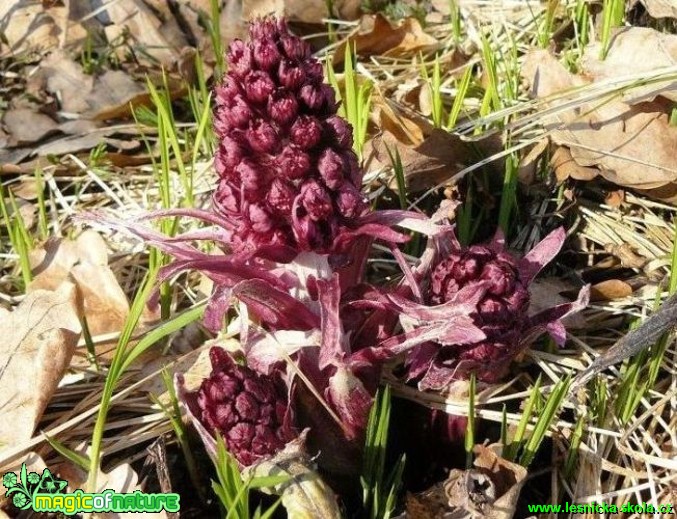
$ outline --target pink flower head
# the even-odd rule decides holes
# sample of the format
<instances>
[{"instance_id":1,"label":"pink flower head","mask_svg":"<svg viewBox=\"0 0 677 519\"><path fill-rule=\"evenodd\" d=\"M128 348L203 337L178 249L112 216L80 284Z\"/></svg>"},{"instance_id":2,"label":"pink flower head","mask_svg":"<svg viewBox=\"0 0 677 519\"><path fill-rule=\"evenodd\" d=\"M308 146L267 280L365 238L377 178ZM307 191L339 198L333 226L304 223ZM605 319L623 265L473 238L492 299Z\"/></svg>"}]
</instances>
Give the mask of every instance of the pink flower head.
<instances>
[{"instance_id":1,"label":"pink flower head","mask_svg":"<svg viewBox=\"0 0 677 519\"><path fill-rule=\"evenodd\" d=\"M352 165L357 162L352 147L352 132L349 124L336 116L336 104L332 87L323 83L322 66L312 57L307 43L290 33L285 22L268 18L251 23L249 43L236 40L231 44L227 57L234 62L221 86L217 87L217 107L214 125L222 144L217 151L215 163L221 182L229 185L228 189L217 187L214 196L214 208L234 224L232 252L250 251L275 241L301 251L330 252L338 235L344 230L357 228L359 218L369 210L360 190L361 172L356 175ZM233 200L233 190L240 190L239 204ZM352 197L347 208L346 192Z\"/></svg>"},{"instance_id":2,"label":"pink flower head","mask_svg":"<svg viewBox=\"0 0 677 519\"><path fill-rule=\"evenodd\" d=\"M278 373L262 376L245 366L237 364L225 350L214 346L210 351L212 370L210 376L203 380L198 390L192 392L185 389L181 375L176 379L181 400L187 408L208 450L212 455L214 450L214 435L221 435L229 452L236 458L242 467L249 466L263 459L271 457L284 448L286 444L299 436L293 425L286 389Z\"/></svg>"},{"instance_id":3,"label":"pink flower head","mask_svg":"<svg viewBox=\"0 0 677 519\"><path fill-rule=\"evenodd\" d=\"M441 389L455 379L464 378L471 372L475 372L479 380L487 382L499 381L506 374L511 361L543 333L547 332L561 345L567 337L561 319L587 305L588 289L582 289L576 302L557 306L534 315L529 314L530 297L529 286L540 270L555 257L563 245L566 233L560 228L551 233L521 259L506 251L503 238L499 232L489 244L462 247L451 233L446 237L433 240L433 246L436 250L434 258L427 266L427 286L423 304L414 304L404 313L413 318L415 331L430 324L419 317L426 311L435 311L454 301L458 304L467 304L471 299L474 308L470 314L473 326L472 332L462 340L444 341L421 341L408 352L406 362L409 379L417 380L420 389Z\"/></svg>"}]
</instances>

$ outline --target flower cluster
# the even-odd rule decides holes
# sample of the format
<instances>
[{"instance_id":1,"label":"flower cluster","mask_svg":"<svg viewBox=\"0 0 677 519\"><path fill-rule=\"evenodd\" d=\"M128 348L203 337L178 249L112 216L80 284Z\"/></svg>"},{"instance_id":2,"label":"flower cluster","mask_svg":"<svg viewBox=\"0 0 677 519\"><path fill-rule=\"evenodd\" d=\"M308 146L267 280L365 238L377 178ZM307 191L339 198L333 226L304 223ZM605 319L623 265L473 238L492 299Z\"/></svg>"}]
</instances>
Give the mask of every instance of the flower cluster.
<instances>
[{"instance_id":1,"label":"flower cluster","mask_svg":"<svg viewBox=\"0 0 677 519\"><path fill-rule=\"evenodd\" d=\"M336 115L337 107L332 87L323 83L323 70L319 61L313 58L307 43L291 34L283 21L265 19L250 25L250 42L234 40L228 50L229 72L216 90L215 129L220 142L215 158L216 169L220 179L213 198L216 210L236 224L231 244L232 251L253 250L263 244L287 245L296 249L323 253L331 250L334 240L342 228L351 227L355 218L366 212L367 206L360 191L362 174L352 147L352 128L346 121Z\"/></svg>"},{"instance_id":2,"label":"flower cluster","mask_svg":"<svg viewBox=\"0 0 677 519\"><path fill-rule=\"evenodd\" d=\"M551 233L521 259L506 251L502 234L498 233L487 245L460 246L453 233L431 240L430 249L436 251L424 270L425 300L422 304L410 303L408 307L401 306L404 325L414 329L405 334L410 340L406 363L409 380L417 380L420 389L444 389L454 380L466 378L473 371L479 380L488 383L496 382L505 376L512 360L543 333L549 333L558 344L563 344L566 335L562 321L564 317L583 308L587 304L588 290L582 289L576 302L561 305L530 315L530 298L529 286L539 271L555 257L563 245L565 237L564 230L560 228ZM441 334L443 330L449 330L450 325L445 315L452 315L468 303L472 306L467 316L472 320L453 327L453 340ZM425 334L421 330L433 330Z\"/></svg>"},{"instance_id":3,"label":"flower cluster","mask_svg":"<svg viewBox=\"0 0 677 519\"><path fill-rule=\"evenodd\" d=\"M221 434L229 450L242 466L249 466L263 458L270 457L281 449L297 435L291 424L288 401L284 390L273 376L262 376L245 366L236 364L227 352L219 347L213 347L210 351L210 360L213 368L210 376L204 380L194 396L196 405L195 411L200 421L210 434Z\"/></svg>"},{"instance_id":4,"label":"flower cluster","mask_svg":"<svg viewBox=\"0 0 677 519\"><path fill-rule=\"evenodd\" d=\"M453 360L479 367L478 376L480 380L489 381L496 380L503 375L502 370L493 369L497 363L503 368L507 367L506 359L511 357L518 348L523 329L527 322L530 297L527 286L521 277L516 258L505 251L498 251L484 245L475 245L468 248L454 250L435 265L430 276L429 300L433 304L442 304L451 300L463 288L474 283L486 283L486 292L477 305L474 315L476 324L486 336L484 340L455 349L453 353L447 352L445 361Z\"/></svg>"}]
</instances>

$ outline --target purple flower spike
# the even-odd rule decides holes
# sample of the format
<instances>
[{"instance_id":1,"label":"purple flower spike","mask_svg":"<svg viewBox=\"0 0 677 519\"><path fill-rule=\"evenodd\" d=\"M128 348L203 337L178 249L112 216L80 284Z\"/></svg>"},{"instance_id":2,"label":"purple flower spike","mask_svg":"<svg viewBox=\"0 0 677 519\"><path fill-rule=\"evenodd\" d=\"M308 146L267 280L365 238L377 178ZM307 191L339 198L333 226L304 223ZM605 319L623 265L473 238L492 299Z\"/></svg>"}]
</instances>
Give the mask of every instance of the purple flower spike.
<instances>
[{"instance_id":1,"label":"purple flower spike","mask_svg":"<svg viewBox=\"0 0 677 519\"><path fill-rule=\"evenodd\" d=\"M293 426L285 387L278 373L262 376L245 366L237 364L223 348L213 347L210 351L212 371L209 377L203 380L198 390L194 392L185 391L179 379L179 396L191 415L209 451L214 447L214 435L221 434L229 451L243 468L273 456L299 435Z\"/></svg>"},{"instance_id":2,"label":"purple flower spike","mask_svg":"<svg viewBox=\"0 0 677 519\"><path fill-rule=\"evenodd\" d=\"M232 253L253 252L273 242L297 250L327 254L333 252L338 236L347 232L351 237L360 224L359 220L369 209L360 192L362 174L352 147L352 131L349 124L336 115L337 106L333 89L323 82L323 69L318 60L312 57L308 44L289 32L285 22L268 18L251 23L249 42L233 41L228 52L229 71L222 84L216 87L217 108L214 119L215 130L221 141L214 160L221 181L214 194L214 209L230 219L234 224L233 239L229 245Z\"/></svg>"}]
</instances>

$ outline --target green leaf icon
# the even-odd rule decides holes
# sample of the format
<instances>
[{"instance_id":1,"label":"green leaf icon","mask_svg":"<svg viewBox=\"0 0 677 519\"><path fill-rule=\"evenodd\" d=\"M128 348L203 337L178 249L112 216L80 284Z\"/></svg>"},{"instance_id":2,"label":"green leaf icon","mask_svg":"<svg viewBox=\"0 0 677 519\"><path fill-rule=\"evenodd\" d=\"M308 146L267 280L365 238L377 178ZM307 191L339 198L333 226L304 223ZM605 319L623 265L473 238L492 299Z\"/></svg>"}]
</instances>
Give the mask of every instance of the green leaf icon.
<instances>
[{"instance_id":1,"label":"green leaf icon","mask_svg":"<svg viewBox=\"0 0 677 519\"><path fill-rule=\"evenodd\" d=\"M26 487L27 485L27 468L25 463L22 463L20 474L20 480L23 486Z\"/></svg>"},{"instance_id":2,"label":"green leaf icon","mask_svg":"<svg viewBox=\"0 0 677 519\"><path fill-rule=\"evenodd\" d=\"M61 480L53 476L49 470L50 469L44 469L37 488L36 488L35 492L45 493L49 493L53 494L62 492L68 484L66 480Z\"/></svg>"},{"instance_id":3,"label":"green leaf icon","mask_svg":"<svg viewBox=\"0 0 677 519\"><path fill-rule=\"evenodd\" d=\"M2 481L4 486L8 489L9 489L17 485L17 481L18 481L17 475L13 472L8 472L3 475L3 477Z\"/></svg>"},{"instance_id":4,"label":"green leaf icon","mask_svg":"<svg viewBox=\"0 0 677 519\"><path fill-rule=\"evenodd\" d=\"M13 504L18 508L23 510L30 507L31 501L25 494L21 493L16 493L13 497Z\"/></svg>"}]
</instances>

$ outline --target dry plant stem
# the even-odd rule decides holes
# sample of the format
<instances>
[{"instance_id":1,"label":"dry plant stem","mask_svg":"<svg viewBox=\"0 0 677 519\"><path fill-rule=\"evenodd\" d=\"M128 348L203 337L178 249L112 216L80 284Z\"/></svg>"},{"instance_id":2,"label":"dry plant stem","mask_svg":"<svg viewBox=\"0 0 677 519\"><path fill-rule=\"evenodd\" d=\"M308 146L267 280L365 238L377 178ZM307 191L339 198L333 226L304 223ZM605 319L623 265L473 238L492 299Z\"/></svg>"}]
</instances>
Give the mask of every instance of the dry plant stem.
<instances>
[{"instance_id":1,"label":"dry plant stem","mask_svg":"<svg viewBox=\"0 0 677 519\"><path fill-rule=\"evenodd\" d=\"M606 352L595 360L591 366L577 376L573 387L574 391L579 388L597 373L632 356L637 354L657 341L663 333L671 330L677 323L677 293L667 299L657 312L653 314L637 328L628 333Z\"/></svg>"}]
</instances>

